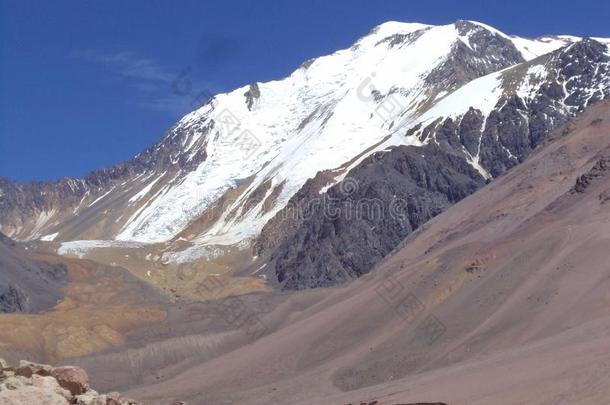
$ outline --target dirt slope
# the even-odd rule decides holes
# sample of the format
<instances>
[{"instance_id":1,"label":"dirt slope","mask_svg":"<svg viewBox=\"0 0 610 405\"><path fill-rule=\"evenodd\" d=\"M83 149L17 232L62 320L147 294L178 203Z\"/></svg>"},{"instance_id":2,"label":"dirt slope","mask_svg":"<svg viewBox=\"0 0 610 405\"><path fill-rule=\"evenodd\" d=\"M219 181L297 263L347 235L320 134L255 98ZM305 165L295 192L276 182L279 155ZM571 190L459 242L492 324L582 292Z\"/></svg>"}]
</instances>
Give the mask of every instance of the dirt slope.
<instances>
[{"instance_id":1,"label":"dirt slope","mask_svg":"<svg viewBox=\"0 0 610 405\"><path fill-rule=\"evenodd\" d=\"M10 313L0 314L0 356L16 362L21 357L41 361L56 363L68 358L87 355L101 350L124 345L127 333L137 328L164 321L166 314L166 298L152 287L138 279L122 268L108 266L85 260L71 259L50 255L28 253L27 260L36 263L43 262L47 267L63 269L66 278L61 297L42 312L32 313ZM43 297L54 292L44 290L45 280L39 277L37 281L44 294L39 295Z\"/></svg>"},{"instance_id":2,"label":"dirt slope","mask_svg":"<svg viewBox=\"0 0 610 405\"><path fill-rule=\"evenodd\" d=\"M325 290L325 296L314 305L292 314L272 333L248 345L189 369L169 380L133 390L129 395L155 403L168 403L170 399L186 400L190 404L342 404L379 399L379 405L421 401L453 404L604 404L610 393L610 239L610 177L605 158L610 156L610 103L604 101L559 129L524 163L423 226L374 271L346 287ZM289 300L303 299L309 292L294 294Z\"/></svg>"},{"instance_id":3,"label":"dirt slope","mask_svg":"<svg viewBox=\"0 0 610 405\"><path fill-rule=\"evenodd\" d=\"M23 248L0 232L0 313L13 312L35 312L47 309L54 306L63 296L63 288L66 283L67 272L65 267L31 259Z\"/></svg>"}]
</instances>

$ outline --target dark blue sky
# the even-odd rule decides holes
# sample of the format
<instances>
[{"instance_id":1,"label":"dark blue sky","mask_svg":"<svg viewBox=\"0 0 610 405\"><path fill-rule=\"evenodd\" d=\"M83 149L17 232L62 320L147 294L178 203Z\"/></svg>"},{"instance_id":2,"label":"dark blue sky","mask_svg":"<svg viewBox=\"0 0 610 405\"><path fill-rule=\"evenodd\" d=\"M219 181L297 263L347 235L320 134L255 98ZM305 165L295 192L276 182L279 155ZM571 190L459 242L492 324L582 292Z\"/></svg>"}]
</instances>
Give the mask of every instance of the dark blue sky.
<instances>
[{"instance_id":1,"label":"dark blue sky","mask_svg":"<svg viewBox=\"0 0 610 405\"><path fill-rule=\"evenodd\" d=\"M171 1L134 0L128 1L0 0L0 175L16 180L38 180L84 175L90 170L110 165L129 158L157 140L189 107L200 91L225 91L255 81L266 81L287 75L303 61L348 46L374 26L387 20L412 21L436 24L448 23L460 19L473 19L487 23L507 33L533 37L547 33L610 37L610 2L605 0L589 1L465 1L283 0L233 1L229 0ZM188 96L172 91L172 82L182 74L194 84Z\"/></svg>"}]
</instances>

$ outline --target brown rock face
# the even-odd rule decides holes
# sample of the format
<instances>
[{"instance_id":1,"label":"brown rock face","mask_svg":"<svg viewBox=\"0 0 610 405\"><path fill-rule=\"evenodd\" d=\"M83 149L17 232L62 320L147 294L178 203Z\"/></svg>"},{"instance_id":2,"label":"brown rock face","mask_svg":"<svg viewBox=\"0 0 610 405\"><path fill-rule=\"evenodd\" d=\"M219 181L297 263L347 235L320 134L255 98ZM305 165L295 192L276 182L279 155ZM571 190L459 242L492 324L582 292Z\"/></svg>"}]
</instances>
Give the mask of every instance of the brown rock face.
<instances>
[{"instance_id":1,"label":"brown rock face","mask_svg":"<svg viewBox=\"0 0 610 405\"><path fill-rule=\"evenodd\" d=\"M79 395L85 393L89 387L89 380L86 371L79 367L71 366L66 366L53 369L52 376L56 379L60 386L70 391L74 395Z\"/></svg>"}]
</instances>

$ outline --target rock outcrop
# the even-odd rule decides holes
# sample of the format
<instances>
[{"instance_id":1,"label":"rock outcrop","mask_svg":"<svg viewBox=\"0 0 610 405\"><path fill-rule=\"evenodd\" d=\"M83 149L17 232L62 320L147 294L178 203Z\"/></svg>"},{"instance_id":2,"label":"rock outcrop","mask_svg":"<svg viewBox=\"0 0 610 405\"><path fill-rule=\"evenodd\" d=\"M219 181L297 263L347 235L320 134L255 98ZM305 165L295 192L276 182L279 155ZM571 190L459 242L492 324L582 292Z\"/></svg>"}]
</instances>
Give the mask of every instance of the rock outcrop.
<instances>
[{"instance_id":1,"label":"rock outcrop","mask_svg":"<svg viewBox=\"0 0 610 405\"><path fill-rule=\"evenodd\" d=\"M70 366L56 367L21 360L18 366L11 367L4 360L0 358L0 405L32 404L43 405L141 405L134 400L123 397L118 393L101 394L89 387L89 379L85 370L79 367Z\"/></svg>"},{"instance_id":2,"label":"rock outcrop","mask_svg":"<svg viewBox=\"0 0 610 405\"><path fill-rule=\"evenodd\" d=\"M586 173L578 177L575 185L572 190L573 193L581 193L585 192L593 182L597 179L607 175L610 170L610 156L606 156L599 159L591 169ZM600 196L600 200L604 203L605 198L602 196Z\"/></svg>"},{"instance_id":3,"label":"rock outcrop","mask_svg":"<svg viewBox=\"0 0 610 405\"><path fill-rule=\"evenodd\" d=\"M285 240L271 256L278 279L284 289L300 289L331 286L356 278L366 273L405 238L427 221L484 185L487 180L463 158L444 151L433 144L422 147L400 146L387 153L377 153L366 159L339 184L330 188L326 194L315 200L299 214L303 217L302 223L293 235Z\"/></svg>"}]
</instances>

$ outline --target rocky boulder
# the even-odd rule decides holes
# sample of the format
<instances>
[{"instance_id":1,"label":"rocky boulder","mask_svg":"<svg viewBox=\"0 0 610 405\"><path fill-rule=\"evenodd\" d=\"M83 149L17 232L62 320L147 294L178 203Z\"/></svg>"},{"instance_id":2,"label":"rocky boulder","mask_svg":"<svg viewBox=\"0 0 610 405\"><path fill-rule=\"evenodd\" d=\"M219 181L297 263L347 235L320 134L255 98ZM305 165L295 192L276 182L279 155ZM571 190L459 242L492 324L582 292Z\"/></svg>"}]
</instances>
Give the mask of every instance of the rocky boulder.
<instances>
[{"instance_id":1,"label":"rocky boulder","mask_svg":"<svg viewBox=\"0 0 610 405\"><path fill-rule=\"evenodd\" d=\"M51 375L56 379L60 386L70 391L74 395L84 394L89 388L89 382L87 373L82 368L73 366L66 366L53 369Z\"/></svg>"}]
</instances>

